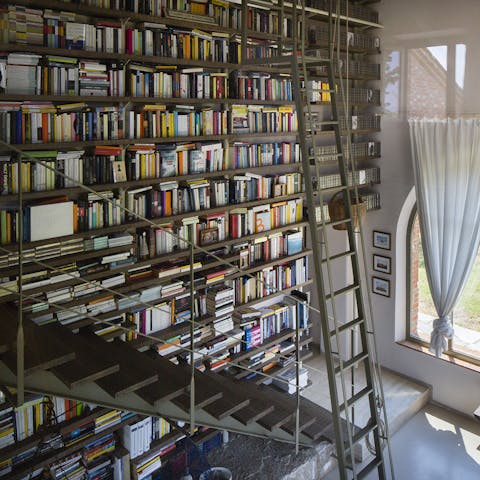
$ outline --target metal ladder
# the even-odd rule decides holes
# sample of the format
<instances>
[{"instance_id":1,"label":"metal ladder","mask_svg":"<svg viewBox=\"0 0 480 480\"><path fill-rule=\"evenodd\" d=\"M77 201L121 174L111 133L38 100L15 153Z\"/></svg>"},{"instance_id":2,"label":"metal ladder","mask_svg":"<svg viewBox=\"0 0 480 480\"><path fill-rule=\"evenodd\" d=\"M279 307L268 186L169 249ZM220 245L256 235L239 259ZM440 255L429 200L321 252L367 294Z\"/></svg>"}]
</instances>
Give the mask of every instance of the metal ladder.
<instances>
[{"instance_id":1,"label":"metal ladder","mask_svg":"<svg viewBox=\"0 0 480 480\"><path fill-rule=\"evenodd\" d=\"M383 450L383 441L387 440L385 424L380 417L379 407L383 407L383 392L380 375L375 376L376 360L372 354L369 336L372 332L367 325L366 312L363 300L362 281L355 235L356 221L351 202L359 203L358 191L352 188L353 175L349 176L342 138L342 128L348 129L348 110L344 110L345 126L341 124L337 102L338 89L334 70L335 42L333 11L333 0L329 6L329 56L323 61L327 71L328 89L319 92L329 94L331 102L331 119L323 121L316 118L311 105L312 92L309 81L309 69L319 63L318 59L306 56L305 39L306 32L303 27L300 54L292 63L292 78L298 117L298 127L306 190L306 197L314 262L313 266L317 289L322 333L329 384L336 443L336 449L340 478L362 479L376 469L380 480L386 479L386 468ZM343 221L326 221L324 195L332 195L332 188L321 188L320 183L322 156L317 149L318 133L325 127L333 129L336 147L336 156L342 185L335 191L342 194L345 216ZM331 256L328 240L329 229L341 222L347 234L347 248ZM353 282L341 288L335 287L331 263L338 260L348 262L351 268ZM360 469L355 462L356 445L369 435L373 436L373 445L369 448L374 457ZM352 293L355 313L341 321L334 301ZM369 419L363 427L355 427L355 406L362 401L368 401ZM356 389L353 370L360 364L364 364L365 386ZM352 336L350 352L341 352L341 333ZM354 329L358 329L360 342L359 352L355 354L353 342ZM317 220L317 207L320 207L320 224ZM350 388L347 389L347 376L350 372ZM302 7L302 16L306 15Z\"/></svg>"},{"instance_id":2,"label":"metal ladder","mask_svg":"<svg viewBox=\"0 0 480 480\"><path fill-rule=\"evenodd\" d=\"M388 446L390 478L394 477L381 378L376 357L376 349L372 325L365 310L362 291L364 282L361 277L352 206L352 197L359 201L357 189L352 186L354 175L349 176L346 157L343 151L342 136L349 132L347 110L345 110L345 125L341 125L337 102L337 85L334 67L336 29L339 25L339 0L330 0L329 11L329 58L321 58L316 50L308 51L306 45L306 21L305 0L293 0L289 13L292 19L293 39L289 50L279 41L278 57L248 60L243 63L268 65L291 69L292 83L298 119L298 135L302 160L314 263L313 268L318 297L320 320L331 399L332 412L340 480L362 479L376 469L380 480L386 479L386 461L383 450L384 446ZM325 129L333 130L341 185L334 191L342 194L346 217L339 221L326 220L324 196L332 194L332 188L320 188L322 155L317 147L320 136L325 139ZM309 81L309 71L316 67L322 67L327 70L328 88L319 92L328 92L331 100L331 118L326 121L317 118L310 102L312 92ZM347 249L332 255L328 243L329 228L343 223L347 237ZM335 289L331 263L336 261L344 261L350 263L352 283ZM354 310L350 318L340 319L334 302L348 294L353 295ZM368 402L369 420L361 428L355 425L355 408L361 401ZM366 465L361 466L355 461L362 440L367 442L368 449L373 456ZM364 368L365 385L358 389L354 383L354 369L361 364ZM351 346L350 352L341 352L340 336L350 336ZM358 353L354 353L353 342L354 330L358 331L360 347ZM279 1L277 5L281 11L281 18L285 17L283 1ZM319 223L317 217L317 206L321 212Z\"/></svg>"}]
</instances>

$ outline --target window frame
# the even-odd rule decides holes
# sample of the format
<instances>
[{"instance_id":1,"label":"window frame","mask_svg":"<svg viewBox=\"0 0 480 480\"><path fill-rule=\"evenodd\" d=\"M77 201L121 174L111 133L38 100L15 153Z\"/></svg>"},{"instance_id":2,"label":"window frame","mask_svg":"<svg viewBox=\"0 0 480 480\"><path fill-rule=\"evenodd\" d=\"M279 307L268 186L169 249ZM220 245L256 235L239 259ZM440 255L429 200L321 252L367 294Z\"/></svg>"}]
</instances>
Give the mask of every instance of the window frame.
<instances>
[{"instance_id":1,"label":"window frame","mask_svg":"<svg viewBox=\"0 0 480 480\"><path fill-rule=\"evenodd\" d=\"M407 227L406 258L406 302L407 306L406 319L406 340L422 346L429 349L430 343L416 336L412 335L411 327L412 315L412 247L412 236L414 223L418 214L417 202L416 201L410 213ZM454 346L453 339L448 339L448 347L444 354L445 355L476 366L480 366L480 351L478 358L459 351L455 350ZM455 326L452 319L452 324L455 329Z\"/></svg>"}]
</instances>

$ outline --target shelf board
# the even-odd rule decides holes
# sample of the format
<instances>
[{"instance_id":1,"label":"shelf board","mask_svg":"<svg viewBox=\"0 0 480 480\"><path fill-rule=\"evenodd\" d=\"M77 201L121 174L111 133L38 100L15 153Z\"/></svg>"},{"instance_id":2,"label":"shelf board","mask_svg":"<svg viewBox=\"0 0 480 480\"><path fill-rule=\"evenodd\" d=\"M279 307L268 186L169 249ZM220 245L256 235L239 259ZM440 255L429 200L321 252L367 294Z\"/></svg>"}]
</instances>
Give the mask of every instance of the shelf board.
<instances>
[{"instance_id":1,"label":"shelf board","mask_svg":"<svg viewBox=\"0 0 480 480\"><path fill-rule=\"evenodd\" d=\"M96 96L74 95L35 95L35 101L59 103L69 103L74 102L119 104L122 103L147 104L186 105L200 105L203 107L211 105L233 104L252 105L250 104L263 105L294 105L295 101L285 100L242 99L228 98L187 98L163 97L117 96ZM17 102L32 101L32 95L18 94L12 93L10 94L0 94L0 101Z\"/></svg>"},{"instance_id":2,"label":"shelf board","mask_svg":"<svg viewBox=\"0 0 480 480\"><path fill-rule=\"evenodd\" d=\"M60 430L58 425L47 426L43 425L39 431L23 440L17 442L0 450L0 462L8 459L15 455L18 455L36 446L43 441L44 438L48 438L51 434L59 432L61 434L67 430L75 427L75 425L83 423L88 420L102 415L111 410L106 408L98 407L89 413L63 422Z\"/></svg>"},{"instance_id":3,"label":"shelf board","mask_svg":"<svg viewBox=\"0 0 480 480\"><path fill-rule=\"evenodd\" d=\"M20 464L11 471L8 476L9 480L19 480L33 470L46 466L67 456L81 449L85 445L103 436L114 432L123 427L124 423L125 423L139 417L135 416L133 417L129 417L128 420L119 423L108 428L97 434L88 437L72 445L51 451Z\"/></svg>"},{"instance_id":4,"label":"shelf board","mask_svg":"<svg viewBox=\"0 0 480 480\"><path fill-rule=\"evenodd\" d=\"M243 133L238 133L211 135L187 136L165 137L127 139L97 140L81 141L22 144L11 144L11 149L0 144L0 151L20 151L22 152L42 150L82 150L90 147L110 145L117 146L152 144L184 143L216 141L226 140L235 141L243 141L248 138L258 139L265 138L276 138L281 139L290 138L294 138L298 136L298 132L245 132ZM333 130L324 133L333 134Z\"/></svg>"},{"instance_id":5,"label":"shelf board","mask_svg":"<svg viewBox=\"0 0 480 480\"><path fill-rule=\"evenodd\" d=\"M65 263L71 263L71 260L84 260L125 251L132 249L131 245L127 245L119 247L92 251L83 254L74 254L50 260L42 261L43 265L31 265L28 270L25 265L23 269L24 273L28 273L50 267L60 266ZM194 254L205 253L205 250L209 251L214 250L226 245L230 245L241 242L297 228L301 228L306 226L309 222L303 221L272 229L266 232L261 232L237 238L229 239L202 247L194 249ZM139 266L153 264L158 264L169 260L188 256L190 253L190 249L183 249L164 254L151 258L137 262L135 264L99 272L99 275L105 276L127 270L135 266ZM0 270L3 276L18 275L19 267L11 267L8 269ZM51 284L56 288L48 288L49 286L40 287L36 289L27 290L29 295L38 291L45 291L58 288L58 284ZM84 280L98 278L102 277L90 276L79 277ZM4 301L0 296L0 303ZM16 298L15 294L12 298Z\"/></svg>"},{"instance_id":6,"label":"shelf board","mask_svg":"<svg viewBox=\"0 0 480 480\"><path fill-rule=\"evenodd\" d=\"M278 334L274 335L270 337L260 345L245 351L240 352L236 354L231 357L231 363L237 363L250 357L255 354L259 353L270 347L274 346L274 345L290 338L295 335L295 330L288 328L283 330Z\"/></svg>"},{"instance_id":7,"label":"shelf board","mask_svg":"<svg viewBox=\"0 0 480 480\"><path fill-rule=\"evenodd\" d=\"M89 250L85 252L80 252L67 255L59 256L50 259L40 260L44 265L34 264L28 264L23 266L23 272L24 274L46 269L46 264L50 267L60 266L64 264L68 264L74 261L81 261L90 259L101 256L123 252L132 248L132 244L98 250ZM1 276L9 276L18 275L19 271L19 266L18 266L4 268L0 269Z\"/></svg>"},{"instance_id":8,"label":"shelf board","mask_svg":"<svg viewBox=\"0 0 480 480\"><path fill-rule=\"evenodd\" d=\"M64 240L78 238L88 238L92 236L99 236L110 233L150 226L161 226L162 224L171 223L193 216L203 216L212 213L226 212L238 208L248 208L260 205L275 203L304 197L304 193L292 194L265 199L257 200L207 209L187 212L166 217L157 217L149 220L148 222L143 220L139 221L127 222L123 224L100 228L77 233L70 235L58 237L54 239L49 239L31 242L23 242L23 246L24 250L42 245L55 243ZM1 245L1 248L5 250L14 251L18 249L18 244Z\"/></svg>"},{"instance_id":9,"label":"shelf board","mask_svg":"<svg viewBox=\"0 0 480 480\"><path fill-rule=\"evenodd\" d=\"M162 340L168 340L168 339L181 334L189 330L190 325L187 321L179 325L173 326L155 333L151 334L147 337L140 336L135 340L131 347L141 350ZM239 304L236 306L253 306L272 299L278 296L290 294L291 290L303 288L312 284L312 279L305 282L273 293L262 298ZM213 316L208 316L198 320L195 325L202 326L207 325L213 321ZM133 311L141 309L143 307L137 305L123 310L121 312ZM79 322L83 322L82 327L94 323L93 319L86 319ZM156 303L162 299L156 299L151 302ZM103 314L104 318L108 318L108 314ZM101 318L97 317L97 321L101 322ZM66 326L71 328L73 324Z\"/></svg>"},{"instance_id":10,"label":"shelf board","mask_svg":"<svg viewBox=\"0 0 480 480\"><path fill-rule=\"evenodd\" d=\"M14 3L35 8L45 8L57 10L67 11L86 16L125 20L131 22L144 22L155 23L177 27L194 29L199 28L203 31L211 32L212 31L232 34L238 34L238 30L233 28L223 27L215 23L195 21L181 18L173 18L166 16L156 16L133 12L135 11L108 9L94 6L80 5L77 3L66 3L54 0L16 0ZM262 32L258 32L254 30L247 30L247 35L268 40L278 39L279 35Z\"/></svg>"},{"instance_id":11,"label":"shelf board","mask_svg":"<svg viewBox=\"0 0 480 480\"><path fill-rule=\"evenodd\" d=\"M161 438L150 443L150 449L146 452L132 459L131 460L132 467L135 468L143 463L147 460L160 452L164 448L169 445L178 441L185 437L185 434L178 430L174 430Z\"/></svg>"},{"instance_id":12,"label":"shelf board","mask_svg":"<svg viewBox=\"0 0 480 480\"><path fill-rule=\"evenodd\" d=\"M145 186L154 185L158 185L166 182L177 181L186 181L199 178L209 178L223 176L230 176L240 174L254 170L266 169L275 171L280 170L298 170L301 164L298 162L293 163L243 168L232 168L224 170L200 173L196 173L167 177L132 180L122 182L87 185L88 189L99 191ZM23 192L22 197L24 201L42 199L48 197L86 193L90 192L81 186L59 189L35 192ZM7 202L18 201L18 194L10 194L6 195L2 195L1 199Z\"/></svg>"},{"instance_id":13,"label":"shelf board","mask_svg":"<svg viewBox=\"0 0 480 480\"><path fill-rule=\"evenodd\" d=\"M189 68L195 66L216 69L239 68L237 64L204 60L182 59L172 57L154 56L120 53L101 52L93 51L47 47L36 45L12 44L0 44L0 52L22 52L56 56L76 57L99 60L107 60L127 62L146 63L158 65L175 65ZM61 5L69 5L67 3L63 4Z\"/></svg>"},{"instance_id":14,"label":"shelf board","mask_svg":"<svg viewBox=\"0 0 480 480\"><path fill-rule=\"evenodd\" d=\"M80 296L77 299L54 306L40 312L28 316L30 319L50 313L65 309L73 309L77 306L87 304L107 296L113 296L120 293L124 294L144 288L160 284L169 280L185 276L190 275L189 271L182 273L178 273L163 277L160 279L153 275L144 280L131 282L116 286L109 287L108 291L103 290L89 295ZM227 256L223 259L210 262L195 270L195 273L201 272L222 265L226 262L231 262L237 260L240 256L236 255ZM116 315L115 310L108 312L112 316Z\"/></svg>"}]
</instances>

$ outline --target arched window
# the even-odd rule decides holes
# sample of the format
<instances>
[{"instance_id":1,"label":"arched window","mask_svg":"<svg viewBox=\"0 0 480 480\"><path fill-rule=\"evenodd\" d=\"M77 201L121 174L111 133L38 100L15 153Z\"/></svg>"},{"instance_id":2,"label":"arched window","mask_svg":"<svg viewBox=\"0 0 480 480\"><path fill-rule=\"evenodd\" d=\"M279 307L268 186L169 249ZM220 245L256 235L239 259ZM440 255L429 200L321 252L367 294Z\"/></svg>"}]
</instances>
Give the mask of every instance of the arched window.
<instances>
[{"instance_id":1,"label":"arched window","mask_svg":"<svg viewBox=\"0 0 480 480\"><path fill-rule=\"evenodd\" d=\"M432 322L436 317L436 313L429 289L424 260L417 211L415 206L412 212L409 223L407 243L408 250L407 255L407 293L407 335L409 339L427 345L430 339L430 334L432 327ZM480 253L477 253L477 258L467 283L453 312L452 319L455 331L455 337L449 343L449 349L448 354L480 365Z\"/></svg>"}]
</instances>

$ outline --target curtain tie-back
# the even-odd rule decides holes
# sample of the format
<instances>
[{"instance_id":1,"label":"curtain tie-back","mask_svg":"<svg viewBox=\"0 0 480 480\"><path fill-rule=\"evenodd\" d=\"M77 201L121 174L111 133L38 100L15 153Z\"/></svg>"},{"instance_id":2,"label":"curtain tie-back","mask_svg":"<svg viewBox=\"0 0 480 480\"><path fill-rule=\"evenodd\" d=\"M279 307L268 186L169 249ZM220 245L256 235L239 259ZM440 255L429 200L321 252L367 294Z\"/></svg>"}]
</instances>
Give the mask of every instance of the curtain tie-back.
<instances>
[{"instance_id":1,"label":"curtain tie-back","mask_svg":"<svg viewBox=\"0 0 480 480\"><path fill-rule=\"evenodd\" d=\"M439 358L443 352L447 350L448 346L447 340L452 339L454 334L454 330L450 321L447 317L441 317L434 320L433 325L433 329L431 334L431 338L429 350L433 353Z\"/></svg>"}]
</instances>

